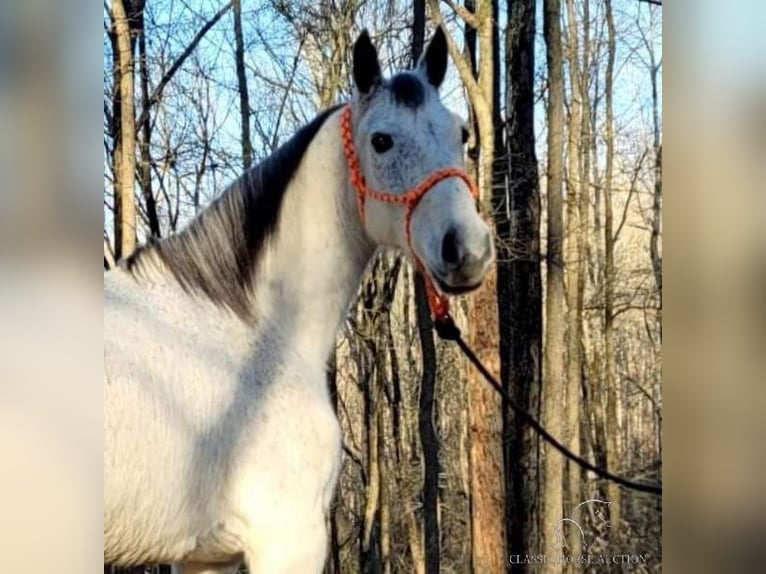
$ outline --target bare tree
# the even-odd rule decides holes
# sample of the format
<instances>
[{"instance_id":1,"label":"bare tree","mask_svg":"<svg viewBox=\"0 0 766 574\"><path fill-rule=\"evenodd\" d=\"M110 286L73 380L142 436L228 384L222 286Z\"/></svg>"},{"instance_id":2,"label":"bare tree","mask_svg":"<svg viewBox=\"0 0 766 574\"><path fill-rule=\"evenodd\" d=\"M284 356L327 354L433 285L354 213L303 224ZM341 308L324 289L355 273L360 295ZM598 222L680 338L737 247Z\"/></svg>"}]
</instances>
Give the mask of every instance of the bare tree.
<instances>
[{"instance_id":1,"label":"bare tree","mask_svg":"<svg viewBox=\"0 0 766 574\"><path fill-rule=\"evenodd\" d=\"M502 443L502 409L497 396L484 382L477 373L471 373L469 384L469 471L471 479L471 541L472 563L475 572L505 572L505 509ZM478 130L480 157L479 181L481 210L491 218L493 201L492 180L494 175L495 131L493 106L496 92L494 54L498 43L495 39L495 18L493 2L483 1L475 4L474 11L450 3L458 16L469 26L475 28L478 42L479 56L476 76L471 60L460 51L451 35L446 33L448 49L466 89ZM499 371L498 350L498 327L497 304L495 300L496 272L490 271L484 279L484 284L471 301L469 341L483 362L496 372ZM446 31L438 0L429 0L431 18Z\"/></svg>"},{"instance_id":2,"label":"bare tree","mask_svg":"<svg viewBox=\"0 0 766 574\"><path fill-rule=\"evenodd\" d=\"M614 71L616 47L615 30L611 0L605 0L606 19L608 32L607 49L607 64L605 80L605 95L606 115L605 136L606 154L604 200L605 211L604 228L605 261L604 282L604 324L605 366L607 393L607 460L607 464L612 471L619 471L620 451L619 453L618 392L615 362L614 305L615 277L613 217L614 129ZM612 534L618 537L621 521L621 503L619 486L611 482L606 489L610 504L610 517L613 525Z\"/></svg>"},{"instance_id":3,"label":"bare tree","mask_svg":"<svg viewBox=\"0 0 766 574\"><path fill-rule=\"evenodd\" d=\"M583 62L582 71L583 93L587 96L582 99L583 112L582 127L582 170L584 183L588 192L581 195L581 213L586 214L589 206L593 206L593 225L587 229L596 235L594 243L586 237L585 254L587 261L587 274L591 284L595 286L602 286L602 266L603 255L600 199L602 195L598 162L598 142L595 136L597 129L597 120L600 98L599 84L601 39L597 30L591 35L591 23L590 0L583 0ZM591 333L591 320L584 317L582 325L583 348L588 350L592 358L589 362L585 351L582 356L587 365L583 370L585 377L584 385L587 431L587 441L594 454L595 461L602 467L606 467L606 438L605 411L601 381L603 368L599 341ZM580 281L584 292L586 277L585 271ZM590 218L583 216L583 222L590 224ZM593 88L592 98L590 88L591 84ZM603 314L596 319L603 319Z\"/></svg>"},{"instance_id":4,"label":"bare tree","mask_svg":"<svg viewBox=\"0 0 766 574\"><path fill-rule=\"evenodd\" d=\"M518 403L529 412L539 412L542 354L542 304L539 233L540 225L540 193L534 131L534 112L535 36L536 0L508 0L508 29L506 39L506 61L507 157L509 175L503 186L509 205L500 207L510 213L510 224L506 235L498 227L497 234L506 244L498 246L498 292L504 285L511 300L507 315L500 311L500 344L502 380ZM523 554L537 545L536 513L538 502L538 438L510 409L504 409L504 429L508 555Z\"/></svg>"},{"instance_id":5,"label":"bare tree","mask_svg":"<svg viewBox=\"0 0 766 574\"><path fill-rule=\"evenodd\" d=\"M238 89L240 106L242 159L245 170L251 165L253 158L253 152L250 134L250 107L247 80L245 69L244 56L244 41L242 27L242 5L241 0L232 0L232 8L234 23L235 45L235 57Z\"/></svg>"},{"instance_id":6,"label":"bare tree","mask_svg":"<svg viewBox=\"0 0 766 574\"><path fill-rule=\"evenodd\" d=\"M581 349L582 301L583 294L581 277L584 273L584 238L587 227L587 215L581 212L583 202L579 198L587 192L582 183L581 146L582 102L589 94L583 94L579 57L578 19L573 0L567 0L568 45L567 54L569 73L570 99L568 128L567 213L566 265L567 269L567 333L566 434L568 449L578 454L580 443L581 372L582 368ZM571 512L581 501L580 468L569 461L567 465L567 488L566 509ZM571 540L570 552L578 556L581 552L580 539L575 535Z\"/></svg>"},{"instance_id":7,"label":"bare tree","mask_svg":"<svg viewBox=\"0 0 766 574\"><path fill-rule=\"evenodd\" d=\"M152 128L151 122L147 121L142 124L139 144L140 158L139 178L151 237L161 237L161 231L157 208L157 204L153 189L153 181L151 171L151 150ZM135 30L138 37L138 48L140 69L141 108L149 108L149 66L147 48L147 36L145 24L145 12L142 5L136 16Z\"/></svg>"},{"instance_id":8,"label":"bare tree","mask_svg":"<svg viewBox=\"0 0 766 574\"><path fill-rule=\"evenodd\" d=\"M564 339L565 331L563 242L564 238L562 185L563 181L564 99L563 57L560 0L544 0L544 32L548 70L548 87L549 91L547 111L548 127L547 203L548 215L547 246L547 287L545 307L546 315L545 346L544 355L543 420L548 430L555 436L561 436L563 414L564 376ZM552 547L554 523L563 517L562 498L563 472L563 461L559 454L548 448L544 452L544 484L542 530L543 550ZM551 561L542 568L547 572L561 572L561 564Z\"/></svg>"},{"instance_id":9,"label":"bare tree","mask_svg":"<svg viewBox=\"0 0 766 574\"><path fill-rule=\"evenodd\" d=\"M659 327L660 339L662 335L662 258L660 242L661 238L662 208L662 151L658 79L663 60L657 58L654 47L644 33L643 40L649 54L649 69L651 85L652 105L652 148L654 156L654 180L652 202L652 212L650 242L650 255L659 298ZM653 11L649 16L653 18Z\"/></svg>"},{"instance_id":10,"label":"bare tree","mask_svg":"<svg viewBox=\"0 0 766 574\"><path fill-rule=\"evenodd\" d=\"M436 378L436 350L433 337L433 327L423 278L418 274L415 284L415 293L418 329L422 355L422 373L420 393L418 425L423 454L424 471L423 486L423 516L425 540L425 573L435 574L440 571L440 544L438 510L439 442L434 427L434 402ZM414 5L412 54L414 64L422 53L424 48L425 6L424 0L415 0Z\"/></svg>"},{"instance_id":11,"label":"bare tree","mask_svg":"<svg viewBox=\"0 0 766 574\"><path fill-rule=\"evenodd\" d=\"M302 51L301 55L306 61L311 73L313 91L317 94L319 109L325 109L335 102L342 93L347 90L346 86L350 48L352 44L352 35L360 6L359 0L342 0L338 2L308 2L276 3L278 12L291 23Z\"/></svg>"},{"instance_id":12,"label":"bare tree","mask_svg":"<svg viewBox=\"0 0 766 574\"><path fill-rule=\"evenodd\" d=\"M115 209L118 216L115 222L115 254L117 259L128 256L136 247L136 213L134 193L135 188L136 144L134 97L134 44L132 40L132 28L131 21L135 20L136 11L143 9L143 2L139 0L114 0L112 4L112 21L116 40L117 56L116 62L119 70L119 76L117 84L119 92L119 165L115 170L115 174L119 173L115 190Z\"/></svg>"}]
</instances>

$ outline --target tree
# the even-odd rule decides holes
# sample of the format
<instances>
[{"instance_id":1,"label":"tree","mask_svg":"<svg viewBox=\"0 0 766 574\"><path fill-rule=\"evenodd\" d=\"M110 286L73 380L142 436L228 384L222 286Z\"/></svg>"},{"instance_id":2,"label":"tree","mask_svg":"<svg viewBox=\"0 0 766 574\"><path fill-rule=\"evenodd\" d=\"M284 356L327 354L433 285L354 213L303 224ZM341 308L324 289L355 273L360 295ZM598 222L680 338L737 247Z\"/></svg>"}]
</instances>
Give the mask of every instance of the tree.
<instances>
[{"instance_id":1,"label":"tree","mask_svg":"<svg viewBox=\"0 0 766 574\"><path fill-rule=\"evenodd\" d=\"M418 272L415 283L415 296L418 330L422 356L422 372L419 403L418 425L423 454L423 521L425 540L425 573L436 574L440 571L440 545L438 511L439 442L434 427L434 399L436 379L436 350L433 337L433 329L425 286L422 277ZM413 5L413 37L412 48L413 64L419 60L424 48L425 8L425 0L416 0Z\"/></svg>"},{"instance_id":2,"label":"tree","mask_svg":"<svg viewBox=\"0 0 766 574\"><path fill-rule=\"evenodd\" d=\"M615 275L614 252L613 209L612 201L614 172L614 71L616 47L614 19L611 0L605 0L607 31L607 64L605 80L605 96L606 114L605 137L606 153L604 201L605 210L604 229L605 260L604 283L604 325L605 365L607 393L607 418L606 422L607 450L606 464L614 472L619 472L619 454L618 393L615 361L614 306ZM621 518L621 503L619 486L610 482L607 487L607 496L610 502L610 517L613 525L612 534L618 537Z\"/></svg>"},{"instance_id":3,"label":"tree","mask_svg":"<svg viewBox=\"0 0 766 574\"><path fill-rule=\"evenodd\" d=\"M587 227L587 202L580 200L588 192L584 186L581 160L582 100L588 97L587 91L583 92L583 85L579 59L578 19L573 0L567 0L568 44L567 55L569 72L570 104L568 128L567 213L566 265L567 269L567 334L566 435L568 448L577 454L580 449L580 431L581 377L582 363L581 354L584 259L585 235ZM566 509L571 512L582 500L581 494L580 468L570 461L567 465L567 490ZM578 556L581 552L580 539L575 535L571 540L571 553Z\"/></svg>"},{"instance_id":4,"label":"tree","mask_svg":"<svg viewBox=\"0 0 766 574\"><path fill-rule=\"evenodd\" d=\"M598 159L597 120L600 99L600 58L601 36L591 38L590 0L583 0L583 64L581 72L583 85L582 114L582 163L583 183L588 190L593 190L593 201L589 199L590 193L581 195L581 210L584 215L590 205L593 209L593 231L596 237L591 244L586 236L585 254L587 261L587 276L593 287L600 289L603 284L603 260L601 212L601 201L602 193ZM584 352L583 359L587 363L586 382L582 388L587 390L585 398L587 417L587 438L597 464L606 468L606 433L603 395L601 382L603 367L599 342L591 334L591 320L585 317L582 325L583 347L591 353L592 359L589 363ZM598 326L602 327L603 313L597 317ZM581 279L584 291L586 279L585 271ZM589 92L592 84L593 90L592 99ZM589 218L583 217L584 222L590 223Z\"/></svg>"},{"instance_id":5,"label":"tree","mask_svg":"<svg viewBox=\"0 0 766 574\"><path fill-rule=\"evenodd\" d=\"M662 264L661 241L662 203L662 151L659 98L658 79L662 64L662 58L658 61L653 43L649 39L646 33L641 29L643 43L648 53L649 58L648 67L651 85L652 117L652 150L654 158L651 231L649 249L656 286L658 291L659 307L659 333L661 339L662 333ZM650 10L650 22L654 24L654 11Z\"/></svg>"},{"instance_id":6,"label":"tree","mask_svg":"<svg viewBox=\"0 0 766 574\"><path fill-rule=\"evenodd\" d=\"M277 10L293 26L298 43L298 48L293 65L293 69L299 63L298 57L306 61L311 73L312 87L317 96L319 109L325 109L334 103L346 90L348 61L353 32L360 4L358 0L341 0L337 2L304 2L276 3Z\"/></svg>"},{"instance_id":7,"label":"tree","mask_svg":"<svg viewBox=\"0 0 766 574\"><path fill-rule=\"evenodd\" d=\"M508 0L508 29L506 39L506 101L507 117L506 160L509 175L503 187L510 214L509 228L496 225L498 252L498 305L500 309L500 342L501 378L508 391L523 408L530 412L539 412L542 345L542 305L539 234L540 224L540 197L534 128L535 21L537 0ZM506 520L508 555L523 554L537 544L536 514L538 497L538 438L510 409L505 409L503 425L506 484ZM503 296L511 299L505 304L500 303Z\"/></svg>"},{"instance_id":8,"label":"tree","mask_svg":"<svg viewBox=\"0 0 766 574\"><path fill-rule=\"evenodd\" d=\"M471 498L471 540L472 566L475 572L505 572L505 488L502 443L502 408L497 395L487 386L478 373L472 372L469 377L469 466ZM496 136L494 107L499 94L499 85L496 81L495 53L499 45L495 17L496 4L487 0L468 4L472 9L450 4L466 25L475 29L479 51L478 66L476 60L461 53L451 35L446 33L449 52L467 91L473 116L478 127L479 155L479 182L481 211L489 218L493 213L493 179L496 175L495 166ZM484 279L483 286L472 298L469 316L472 328L469 334L469 341L482 361L495 371L499 371L498 350L498 320L496 296L497 279L495 270L491 270ZM447 32L437 0L429 0L432 19Z\"/></svg>"},{"instance_id":9,"label":"tree","mask_svg":"<svg viewBox=\"0 0 766 574\"><path fill-rule=\"evenodd\" d=\"M240 106L241 124L242 163L246 170L251 164L253 159L253 152L250 134L250 107L246 73L244 59L244 41L242 27L242 11L241 0L232 0L232 7L234 23L235 45L235 58L238 90Z\"/></svg>"},{"instance_id":10,"label":"tree","mask_svg":"<svg viewBox=\"0 0 766 574\"><path fill-rule=\"evenodd\" d=\"M548 223L547 238L547 288L545 305L546 321L544 358L543 415L544 424L554 436L561 436L563 415L564 375L564 340L565 330L563 242L564 238L562 185L563 180L564 101L563 59L560 0L544 0L544 32L548 70L548 86L549 92L547 110L548 127L547 142L548 151L547 180ZM564 516L562 504L563 461L557 452L548 447L544 453L544 477L542 535L545 551L552 547L554 523ZM544 572L560 572L561 565L551 561L545 565Z\"/></svg>"},{"instance_id":11,"label":"tree","mask_svg":"<svg viewBox=\"0 0 766 574\"><path fill-rule=\"evenodd\" d=\"M150 122L146 121L141 125L141 135L139 143L140 157L140 182L150 234L154 237L161 237L161 231L156 200L154 195L151 168L152 163L151 152L152 126ZM135 32L138 37L140 72L141 106L147 110L150 104L149 79L150 72L148 59L144 10L142 5L136 16Z\"/></svg>"},{"instance_id":12,"label":"tree","mask_svg":"<svg viewBox=\"0 0 766 574\"><path fill-rule=\"evenodd\" d=\"M128 256L136 248L136 216L134 192L135 188L136 150L136 134L134 100L134 46L132 29L138 13L143 10L143 0L113 0L111 13L116 52L116 68L115 88L119 93L119 111L119 145L116 149L115 162L115 255L117 259ZM116 105L113 112L116 116L118 111Z\"/></svg>"}]
</instances>

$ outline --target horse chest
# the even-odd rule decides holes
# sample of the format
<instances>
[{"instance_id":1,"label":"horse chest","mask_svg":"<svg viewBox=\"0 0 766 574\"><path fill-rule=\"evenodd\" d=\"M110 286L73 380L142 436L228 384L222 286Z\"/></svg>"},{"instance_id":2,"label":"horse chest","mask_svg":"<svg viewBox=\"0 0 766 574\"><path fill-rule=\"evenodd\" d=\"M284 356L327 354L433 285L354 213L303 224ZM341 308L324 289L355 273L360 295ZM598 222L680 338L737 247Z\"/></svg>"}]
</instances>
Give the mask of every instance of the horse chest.
<instances>
[{"instance_id":1,"label":"horse chest","mask_svg":"<svg viewBox=\"0 0 766 574\"><path fill-rule=\"evenodd\" d=\"M105 546L114 558L138 551L143 559L181 560L190 556L223 558L234 554L240 541L252 538L252 532L268 530L268 525L286 515L303 513L309 507L327 511L337 480L340 457L340 430L325 389L323 377L292 360L276 369L260 364L257 369L234 371L223 360L218 371L211 376L207 369L182 381L164 376L142 381L112 380L105 398L107 432L105 438L105 508L108 525L105 531ZM162 546L148 542L153 540L162 540Z\"/></svg>"},{"instance_id":2,"label":"horse chest","mask_svg":"<svg viewBox=\"0 0 766 574\"><path fill-rule=\"evenodd\" d=\"M246 453L242 460L245 475L254 476L256 484L262 484L273 490L289 490L297 483L310 490L314 487L321 489L334 473L340 457L341 434L339 425L325 392L321 392L294 379L275 384L273 393L264 393L262 405L254 407L250 424L250 435L246 438L243 447Z\"/></svg>"}]
</instances>

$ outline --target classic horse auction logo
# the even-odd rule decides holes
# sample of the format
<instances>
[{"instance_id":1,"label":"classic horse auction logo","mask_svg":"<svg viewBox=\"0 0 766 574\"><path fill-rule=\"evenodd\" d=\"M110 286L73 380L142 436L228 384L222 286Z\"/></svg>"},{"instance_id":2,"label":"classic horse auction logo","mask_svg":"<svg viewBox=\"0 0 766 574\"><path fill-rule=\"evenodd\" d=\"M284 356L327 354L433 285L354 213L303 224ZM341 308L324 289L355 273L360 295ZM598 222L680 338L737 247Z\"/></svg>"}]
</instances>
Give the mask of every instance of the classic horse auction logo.
<instances>
[{"instance_id":1,"label":"classic horse auction logo","mask_svg":"<svg viewBox=\"0 0 766 574\"><path fill-rule=\"evenodd\" d=\"M556 548L564 549L568 548L567 538L564 532L564 523L573 526L567 529L576 531L580 537L583 553L597 540L595 533L589 541L586 536L585 531L581 522L580 510L589 505L593 506L592 515L595 521L594 527L611 528L611 522L609 519L609 513L611 502L595 499L589 499L576 506L571 512L571 516L560 519L553 525L553 531L555 539L554 544Z\"/></svg>"}]
</instances>

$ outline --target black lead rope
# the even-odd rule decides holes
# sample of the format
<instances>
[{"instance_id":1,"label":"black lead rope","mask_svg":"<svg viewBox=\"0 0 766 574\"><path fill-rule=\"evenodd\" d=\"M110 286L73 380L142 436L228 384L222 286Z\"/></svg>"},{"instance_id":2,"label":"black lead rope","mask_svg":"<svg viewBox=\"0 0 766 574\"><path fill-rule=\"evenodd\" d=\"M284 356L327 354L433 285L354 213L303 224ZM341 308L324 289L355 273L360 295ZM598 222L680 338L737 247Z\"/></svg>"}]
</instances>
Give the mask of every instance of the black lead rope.
<instances>
[{"instance_id":1,"label":"black lead rope","mask_svg":"<svg viewBox=\"0 0 766 574\"><path fill-rule=\"evenodd\" d=\"M445 340L456 342L460 349L487 381L502 398L503 402L509 407L537 432L542 438L567 458L586 470L590 471L602 478L616 483L633 490L650 493L662 496L662 485L633 481L612 473L589 462L569 450L554 437L530 414L514 401L482 363L463 339L459 328L448 314L446 317L434 320L434 327L439 337Z\"/></svg>"}]
</instances>

